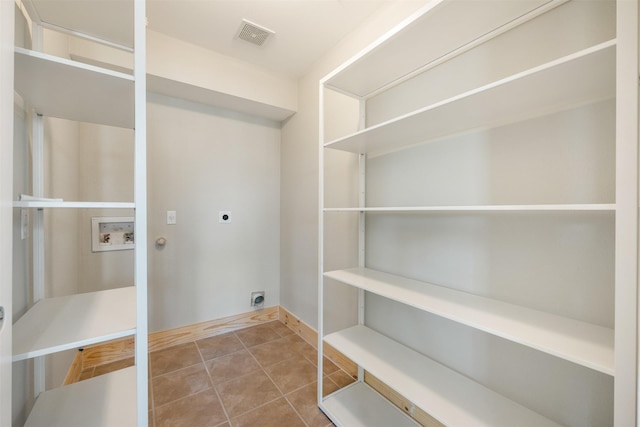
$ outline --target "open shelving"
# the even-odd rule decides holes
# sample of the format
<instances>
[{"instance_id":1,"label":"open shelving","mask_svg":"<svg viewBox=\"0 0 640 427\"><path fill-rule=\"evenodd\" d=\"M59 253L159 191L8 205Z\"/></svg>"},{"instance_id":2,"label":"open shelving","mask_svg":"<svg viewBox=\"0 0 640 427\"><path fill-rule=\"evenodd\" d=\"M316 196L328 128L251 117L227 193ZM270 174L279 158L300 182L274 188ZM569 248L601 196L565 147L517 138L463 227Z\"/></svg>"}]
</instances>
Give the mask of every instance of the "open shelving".
<instances>
[{"instance_id":1,"label":"open shelving","mask_svg":"<svg viewBox=\"0 0 640 427\"><path fill-rule=\"evenodd\" d=\"M493 380L481 369L461 374L448 367L442 349L433 349L438 363L427 355L437 343L419 344L420 331L396 329L418 318L431 326L432 316L419 317L422 311L464 326L459 330L483 332L515 344L499 351L524 351L531 360L543 360L551 366L569 367L560 384L568 391L573 378L591 385L594 396L611 386L611 413L616 425L635 420L635 407L619 397L637 392L633 380L636 376L637 313L636 294L638 208L637 113L637 76L625 68L636 70L638 22L630 5L616 0L590 10L578 1L486 2L432 1L320 80L319 197L319 361L326 343L360 366L357 383L318 400L318 405L336 425L411 425L412 409L397 410L368 384L363 373L368 371L403 399L447 426L558 426L566 423L567 412L550 407L538 388L532 398L515 390L521 378L503 388L504 370ZM509 176L497 177L494 169L516 174L509 161L520 141L506 148L521 129L534 129L542 135L572 142L553 167L561 168L575 150L601 148L607 152L606 167L588 176L583 187L567 182L562 196L546 204L550 183L532 184L536 176L516 177L532 187L531 204L510 204L510 196L522 201L517 182L506 186ZM533 40L550 25L565 23L578 10L615 31L598 33L594 38L548 56L541 55L538 63L502 74L483 75L484 67L512 41ZM570 247L555 248L562 259L547 257L545 245L530 249L541 261L530 274L555 279L538 287L534 280L517 281L520 265L501 268L499 259L519 244L519 235L493 225L527 228L534 214L537 227L560 226L597 237L589 243L611 245L576 257L568 255ZM478 151L464 153L487 161L459 182L454 174L405 172L401 167L416 167L420 163L401 150L416 148L415 155L442 154L451 163L473 142ZM327 114L325 91L333 91L359 101L358 131L329 140L331 114ZM336 286L357 289L357 325L325 334L325 311L332 312ZM332 149L358 155L358 174L349 175L359 191L328 198L326 189L337 184L327 167ZM417 271L443 280L474 280L472 272L443 272L457 268L454 245L465 245L459 251L471 267L479 266L478 295L414 279ZM325 253L339 238L350 239L344 247L357 247L357 267L325 267ZM587 313L586 303L571 314L558 314L556 297L568 298L571 290L585 288L589 304L604 303L597 316ZM475 173L486 179L484 204L470 205L461 183ZM421 251L437 251L437 242L446 242L445 266L433 272L420 271ZM451 83L455 66L477 65L485 80L473 87ZM605 280L581 285L581 275L553 266L565 264L578 271L592 259ZM461 205L444 205L436 203L447 183L438 188L441 177L451 178ZM598 106L616 119L603 118L590 145L580 143L597 115L587 118ZM393 191L410 180L417 182L401 189L405 201L416 190L420 202L403 206L383 200L394 200ZM473 235L466 237L463 230L438 230L440 224L453 229L458 222L447 220L464 215ZM441 77L447 96L417 93L438 86L429 76ZM585 156L567 165L583 172L595 164ZM365 408L386 406L393 421L370 414ZM532 295L539 300L529 306L514 304L514 295ZM410 235L414 226L417 234L406 246L407 261L398 252ZM498 40L489 48L482 45L514 29L515 36ZM358 214L358 239L345 231L355 229L350 214ZM327 200L354 199L358 202L326 206ZM386 309L405 317L384 322ZM527 149L536 146L537 134L524 139ZM374 318L367 318L367 303L374 303ZM455 58L449 66L429 75L431 70ZM561 286L566 274L568 288L551 289L551 283ZM377 205L367 205L368 192L372 191ZM395 333L411 342L406 345L394 340ZM505 54L520 54L515 42ZM386 108L388 102L407 102L409 113L403 104ZM419 182L434 178L422 193ZM586 115L569 123L572 112ZM440 340L440 330L424 334ZM420 233L436 240L423 244ZM374 112L370 120L367 108L371 99ZM444 152L449 140L459 145ZM323 395L319 368L318 397ZM380 233L368 239L369 227ZM484 142L484 137L498 141L494 146ZM461 348L456 340L447 351ZM501 199L501 204L489 204L492 198ZM535 152L553 156L554 150ZM379 173L368 182L368 172ZM432 158L429 167L441 167ZM388 112L403 111L389 119ZM604 19L604 11L617 11ZM430 99L416 108L421 98ZM370 169L366 162L376 156ZM452 363L467 363L452 357ZM458 23L454 32L445 30Z\"/></svg>"},{"instance_id":2,"label":"open shelving","mask_svg":"<svg viewBox=\"0 0 640 427\"><path fill-rule=\"evenodd\" d=\"M464 52L566 1L567 0L530 0L514 2L503 2L490 9L481 2L459 2L447 0L436 0L429 3L351 59L338 68L324 79L327 87L358 98L368 98L425 70ZM456 31L451 31L451 22L464 22L464 25L456 25ZM438 43L424 43L430 40L438 40Z\"/></svg>"},{"instance_id":3,"label":"open shelving","mask_svg":"<svg viewBox=\"0 0 640 427\"><path fill-rule=\"evenodd\" d=\"M135 287L127 287L114 289L45 299L38 302L14 324L13 360L18 361L26 359L133 335L136 327Z\"/></svg>"},{"instance_id":4,"label":"open shelving","mask_svg":"<svg viewBox=\"0 0 640 427\"><path fill-rule=\"evenodd\" d=\"M462 426L507 427L516 425L524 427L559 427L559 425L463 376L450 369L362 325L358 325L348 329L325 336L324 341L338 349L351 359L395 390L402 390L403 395L418 407L425 408L434 418L448 426Z\"/></svg>"},{"instance_id":5,"label":"open shelving","mask_svg":"<svg viewBox=\"0 0 640 427\"><path fill-rule=\"evenodd\" d=\"M440 316L533 348L610 375L614 375L614 330L608 328L487 298L448 288L365 268L354 268L327 272L323 276Z\"/></svg>"},{"instance_id":6,"label":"open shelving","mask_svg":"<svg viewBox=\"0 0 640 427\"><path fill-rule=\"evenodd\" d=\"M484 86L425 107L414 112L388 121L325 144L326 147L356 153L376 153L382 151L393 151L447 136L478 129L496 126L611 98L615 97L615 39Z\"/></svg>"},{"instance_id":7,"label":"open shelving","mask_svg":"<svg viewBox=\"0 0 640 427\"><path fill-rule=\"evenodd\" d=\"M92 426L101 427L113 426L124 427L137 427L136 418L136 367L130 367L42 393L37 400L24 427L46 427Z\"/></svg>"},{"instance_id":8,"label":"open shelving","mask_svg":"<svg viewBox=\"0 0 640 427\"><path fill-rule=\"evenodd\" d=\"M348 207L324 208L324 212L360 212L383 213L422 212L426 213L431 212L516 212L520 211L525 212L552 212L573 211L600 212L615 211L615 204L541 204L539 205L483 205L451 206L418 206L396 207Z\"/></svg>"},{"instance_id":9,"label":"open shelving","mask_svg":"<svg viewBox=\"0 0 640 427\"><path fill-rule=\"evenodd\" d=\"M106 209L110 208L113 209L131 209L135 208L135 203L129 202L92 202L64 201L54 201L50 202L46 201L14 201L13 206L17 208L35 208L40 209L61 208Z\"/></svg>"},{"instance_id":10,"label":"open shelving","mask_svg":"<svg viewBox=\"0 0 640 427\"><path fill-rule=\"evenodd\" d=\"M134 125L134 76L42 53L21 48L15 48L15 88L40 115L94 123L133 129Z\"/></svg>"},{"instance_id":11,"label":"open shelving","mask_svg":"<svg viewBox=\"0 0 640 427\"><path fill-rule=\"evenodd\" d=\"M38 0L27 0L24 5L32 24L33 50L15 46L15 75L14 90L21 96L33 122L32 161L32 195L13 202L13 208L32 209L33 267L33 299L31 307L13 325L13 362L33 359L35 403L26 421L26 426L146 426L148 422L148 398L146 220L146 53L145 0L109 2L54 2ZM129 209L134 211L135 235L133 286L55 297L45 297L44 258L45 254L44 212L50 209ZM44 127L43 116L133 130L133 201L69 201L44 198ZM135 366L82 382L46 390L44 378L45 365L43 356L128 336L135 337ZM131 74L83 63L42 52L42 27L134 53L134 68Z\"/></svg>"}]
</instances>

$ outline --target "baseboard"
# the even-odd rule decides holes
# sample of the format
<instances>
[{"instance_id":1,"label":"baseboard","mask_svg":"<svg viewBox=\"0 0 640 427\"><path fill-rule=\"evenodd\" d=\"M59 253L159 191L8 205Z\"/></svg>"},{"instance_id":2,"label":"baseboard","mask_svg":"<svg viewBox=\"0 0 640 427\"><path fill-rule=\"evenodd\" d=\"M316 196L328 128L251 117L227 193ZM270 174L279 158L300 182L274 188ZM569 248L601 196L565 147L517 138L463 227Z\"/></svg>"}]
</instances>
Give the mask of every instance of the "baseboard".
<instances>
[{"instance_id":1,"label":"baseboard","mask_svg":"<svg viewBox=\"0 0 640 427\"><path fill-rule=\"evenodd\" d=\"M149 352L176 345L182 344L271 321L278 320L279 311L277 306L209 321L185 326L168 330L151 333L148 337ZM133 357L135 348L133 336L87 347L78 352L65 380L65 384L70 384L78 381L82 370Z\"/></svg>"},{"instance_id":2,"label":"baseboard","mask_svg":"<svg viewBox=\"0 0 640 427\"><path fill-rule=\"evenodd\" d=\"M279 306L279 320L291 329L298 334L315 348L317 348L318 340L318 334L316 330L295 316L282 306ZM325 356L352 376L352 377L357 378L358 372L357 364L352 361L327 343L324 343L323 348Z\"/></svg>"},{"instance_id":3,"label":"baseboard","mask_svg":"<svg viewBox=\"0 0 640 427\"><path fill-rule=\"evenodd\" d=\"M83 365L83 361L82 352L78 351L76 353L62 385L68 385L73 383L78 382L82 371L84 369Z\"/></svg>"}]
</instances>

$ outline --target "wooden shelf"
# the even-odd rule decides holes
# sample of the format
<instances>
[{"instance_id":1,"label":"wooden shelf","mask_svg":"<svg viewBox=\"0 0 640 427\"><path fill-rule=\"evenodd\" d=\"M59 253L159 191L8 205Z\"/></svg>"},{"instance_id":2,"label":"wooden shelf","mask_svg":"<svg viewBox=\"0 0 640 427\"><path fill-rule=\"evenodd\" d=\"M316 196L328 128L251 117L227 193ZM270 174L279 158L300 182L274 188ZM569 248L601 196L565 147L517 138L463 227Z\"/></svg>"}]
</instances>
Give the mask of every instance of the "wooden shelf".
<instances>
[{"instance_id":1,"label":"wooden shelf","mask_svg":"<svg viewBox=\"0 0 640 427\"><path fill-rule=\"evenodd\" d=\"M91 202L57 201L53 202L43 201L14 201L13 206L16 208L91 208L99 209L103 208L124 209L131 209L135 208L135 203L129 202Z\"/></svg>"},{"instance_id":2,"label":"wooden shelf","mask_svg":"<svg viewBox=\"0 0 640 427\"><path fill-rule=\"evenodd\" d=\"M136 287L125 287L116 289L45 299L37 303L13 325L13 361L17 361L133 335L136 328Z\"/></svg>"},{"instance_id":3,"label":"wooden shelf","mask_svg":"<svg viewBox=\"0 0 640 427\"><path fill-rule=\"evenodd\" d=\"M136 368L135 366L45 392L38 397L24 427L69 427L73 426L94 427L133 427L137 426L136 395Z\"/></svg>"},{"instance_id":4,"label":"wooden shelf","mask_svg":"<svg viewBox=\"0 0 640 427\"><path fill-rule=\"evenodd\" d=\"M614 331L611 329L475 295L366 268L355 268L328 272L324 276L338 281L434 314L477 329L535 349L609 375L614 375Z\"/></svg>"},{"instance_id":5,"label":"wooden shelf","mask_svg":"<svg viewBox=\"0 0 640 427\"><path fill-rule=\"evenodd\" d=\"M15 90L40 114L65 119L128 128L134 128L134 81L133 76L49 55L20 48L15 48Z\"/></svg>"},{"instance_id":6,"label":"wooden shelf","mask_svg":"<svg viewBox=\"0 0 640 427\"><path fill-rule=\"evenodd\" d=\"M321 407L337 426L360 427L416 427L420 425L410 418L366 384L362 382L356 382L330 395L323 400Z\"/></svg>"},{"instance_id":7,"label":"wooden shelf","mask_svg":"<svg viewBox=\"0 0 640 427\"><path fill-rule=\"evenodd\" d=\"M561 1L533 0L494 3L490 8L481 2L461 2L446 0L430 2L414 14L384 35L369 47L326 78L325 85L356 97L369 97L387 87L419 72L428 66L450 58L502 33L518 23L531 19L543 11L561 4ZM451 31L450 22L464 22L466 25L457 25L455 31ZM437 40L437 43L424 43L430 40Z\"/></svg>"},{"instance_id":8,"label":"wooden shelf","mask_svg":"<svg viewBox=\"0 0 640 427\"><path fill-rule=\"evenodd\" d=\"M616 42L612 40L560 59L442 101L408 114L325 144L325 147L356 153L376 153L396 150L443 137L478 129L493 127L566 109L573 107L615 97L615 63Z\"/></svg>"},{"instance_id":9,"label":"wooden shelf","mask_svg":"<svg viewBox=\"0 0 640 427\"><path fill-rule=\"evenodd\" d=\"M360 325L326 336L324 340L393 389L399 391L403 396L428 413L443 424L452 426L521 427L547 427L559 425L422 355L364 326Z\"/></svg>"},{"instance_id":10,"label":"wooden shelf","mask_svg":"<svg viewBox=\"0 0 640 427\"><path fill-rule=\"evenodd\" d=\"M580 211L615 211L617 205L613 204L543 204L539 205L483 205L451 206L423 206L401 207L378 207L334 208L323 208L324 212L378 212L382 213L423 212L507 212L529 212Z\"/></svg>"}]
</instances>

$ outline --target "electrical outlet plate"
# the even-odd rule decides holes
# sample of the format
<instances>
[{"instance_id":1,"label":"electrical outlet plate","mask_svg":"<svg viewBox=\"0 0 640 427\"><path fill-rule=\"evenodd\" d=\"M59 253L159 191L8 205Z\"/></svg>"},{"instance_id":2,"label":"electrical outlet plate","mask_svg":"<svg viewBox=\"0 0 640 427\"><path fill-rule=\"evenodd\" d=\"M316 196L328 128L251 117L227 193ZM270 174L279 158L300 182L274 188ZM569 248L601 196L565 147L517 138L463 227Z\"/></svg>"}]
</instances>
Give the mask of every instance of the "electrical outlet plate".
<instances>
[{"instance_id":1,"label":"electrical outlet plate","mask_svg":"<svg viewBox=\"0 0 640 427\"><path fill-rule=\"evenodd\" d=\"M265 291L256 291L251 293L251 306L254 307L262 307L264 304L265 295Z\"/></svg>"},{"instance_id":2,"label":"electrical outlet plate","mask_svg":"<svg viewBox=\"0 0 640 427\"><path fill-rule=\"evenodd\" d=\"M219 214L219 223L230 223L231 221L231 211L220 211Z\"/></svg>"}]
</instances>

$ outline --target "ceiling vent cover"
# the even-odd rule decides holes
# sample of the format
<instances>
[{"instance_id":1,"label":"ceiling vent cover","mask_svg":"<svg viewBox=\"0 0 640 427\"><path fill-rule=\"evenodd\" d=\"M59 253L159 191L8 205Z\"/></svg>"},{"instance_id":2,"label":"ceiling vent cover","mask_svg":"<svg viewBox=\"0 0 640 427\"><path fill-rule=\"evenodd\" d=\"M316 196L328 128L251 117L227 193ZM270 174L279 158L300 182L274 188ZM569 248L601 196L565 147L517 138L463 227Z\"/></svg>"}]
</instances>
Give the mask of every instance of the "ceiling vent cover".
<instances>
[{"instance_id":1,"label":"ceiling vent cover","mask_svg":"<svg viewBox=\"0 0 640 427\"><path fill-rule=\"evenodd\" d=\"M236 35L237 38L258 46L263 46L268 40L275 32L271 30L256 24L245 19L243 19L240 27Z\"/></svg>"}]
</instances>

